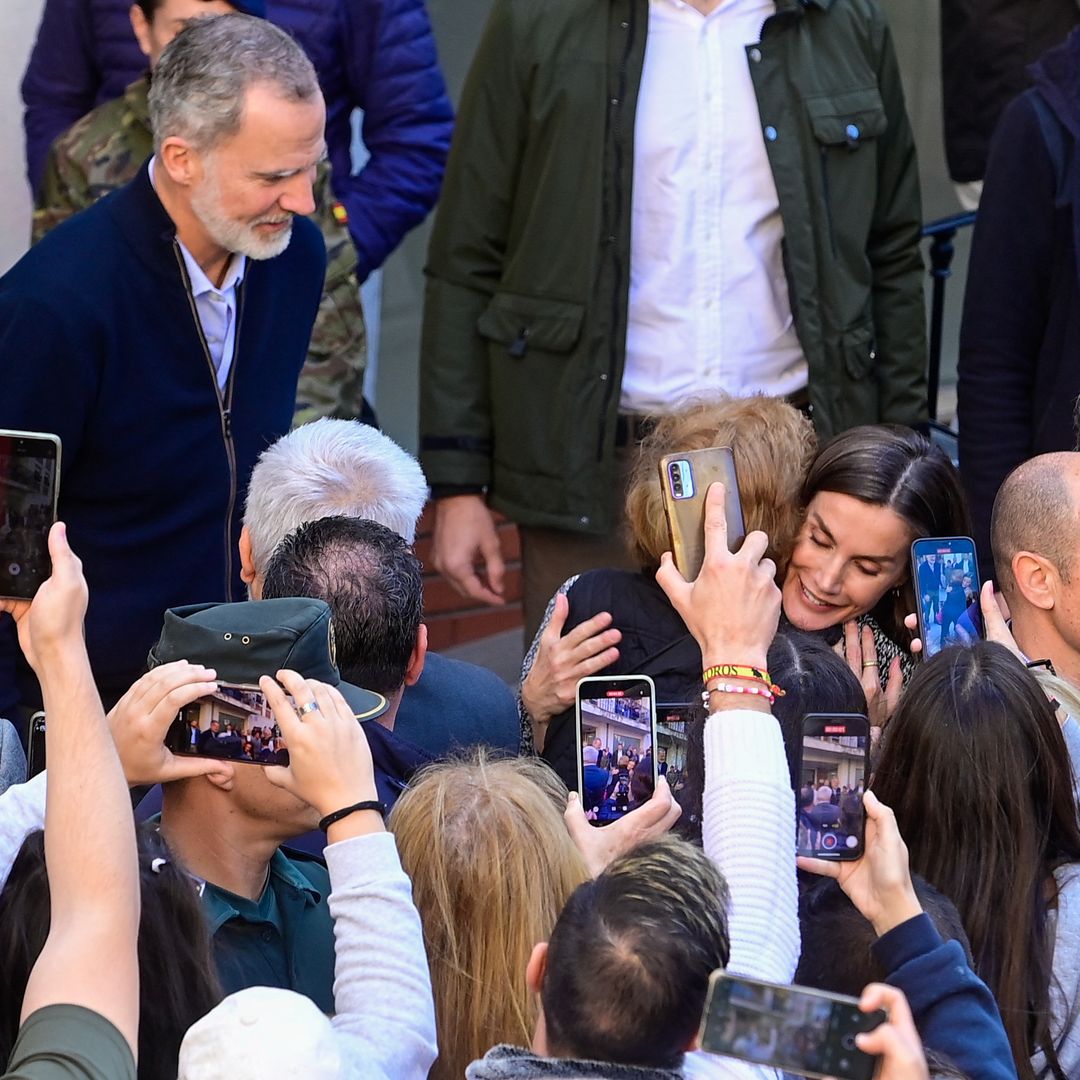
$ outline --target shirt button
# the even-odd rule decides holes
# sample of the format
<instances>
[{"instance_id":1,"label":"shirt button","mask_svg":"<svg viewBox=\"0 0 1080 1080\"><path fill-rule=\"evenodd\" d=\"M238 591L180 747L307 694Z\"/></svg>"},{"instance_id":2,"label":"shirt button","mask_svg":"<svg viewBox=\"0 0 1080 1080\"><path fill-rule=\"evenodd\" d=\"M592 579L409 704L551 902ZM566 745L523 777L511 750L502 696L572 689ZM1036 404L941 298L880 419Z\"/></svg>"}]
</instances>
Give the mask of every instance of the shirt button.
<instances>
[{"instance_id":1,"label":"shirt button","mask_svg":"<svg viewBox=\"0 0 1080 1080\"><path fill-rule=\"evenodd\" d=\"M749 55L752 62L757 63L761 63L762 55L761 50L755 47L750 50Z\"/></svg>"},{"instance_id":2,"label":"shirt button","mask_svg":"<svg viewBox=\"0 0 1080 1080\"><path fill-rule=\"evenodd\" d=\"M579 518L579 523L583 526L589 526L591 518L587 516L583 516Z\"/></svg>"},{"instance_id":3,"label":"shirt button","mask_svg":"<svg viewBox=\"0 0 1080 1080\"><path fill-rule=\"evenodd\" d=\"M263 942L268 943L272 942L273 936L272 932L268 928L262 932L261 937Z\"/></svg>"},{"instance_id":4,"label":"shirt button","mask_svg":"<svg viewBox=\"0 0 1080 1080\"><path fill-rule=\"evenodd\" d=\"M778 136L777 129L771 125L765 126L764 133L765 137L768 141L773 142L777 140Z\"/></svg>"}]
</instances>

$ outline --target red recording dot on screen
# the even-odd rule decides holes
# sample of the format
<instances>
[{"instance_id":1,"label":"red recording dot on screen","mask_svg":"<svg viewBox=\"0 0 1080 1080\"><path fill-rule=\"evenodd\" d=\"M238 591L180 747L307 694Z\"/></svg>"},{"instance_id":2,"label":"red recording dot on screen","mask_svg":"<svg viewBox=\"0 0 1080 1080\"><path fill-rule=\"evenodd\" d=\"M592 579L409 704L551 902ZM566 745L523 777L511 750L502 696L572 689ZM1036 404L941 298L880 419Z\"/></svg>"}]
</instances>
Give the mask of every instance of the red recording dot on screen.
<instances>
[{"instance_id":1,"label":"red recording dot on screen","mask_svg":"<svg viewBox=\"0 0 1080 1080\"><path fill-rule=\"evenodd\" d=\"M624 697L626 693L622 690L616 689L606 691L606 697Z\"/></svg>"},{"instance_id":2,"label":"red recording dot on screen","mask_svg":"<svg viewBox=\"0 0 1080 1080\"><path fill-rule=\"evenodd\" d=\"M826 725L823 730L824 734L835 735L842 735L846 734L846 725Z\"/></svg>"}]
</instances>

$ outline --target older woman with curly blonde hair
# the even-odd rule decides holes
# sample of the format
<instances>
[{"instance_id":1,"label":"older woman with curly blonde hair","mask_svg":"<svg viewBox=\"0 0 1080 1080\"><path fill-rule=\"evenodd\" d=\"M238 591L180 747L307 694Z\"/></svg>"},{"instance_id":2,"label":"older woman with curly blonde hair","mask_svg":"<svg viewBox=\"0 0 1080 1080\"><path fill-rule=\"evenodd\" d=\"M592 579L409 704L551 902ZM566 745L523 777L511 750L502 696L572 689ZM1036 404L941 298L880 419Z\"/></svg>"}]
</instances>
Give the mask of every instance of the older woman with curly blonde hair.
<instances>
[{"instance_id":1,"label":"older woman with curly blonde hair","mask_svg":"<svg viewBox=\"0 0 1080 1080\"><path fill-rule=\"evenodd\" d=\"M591 674L651 674L662 702L691 701L700 689L700 656L693 639L653 578L663 553L672 547L662 503L659 462L666 455L719 446L732 448L746 530L763 530L770 539L769 557L776 563L781 581L802 522L802 484L817 445L809 418L784 400L760 395L742 398L721 395L692 400L662 418L642 443L626 496L630 548L640 567L639 573L610 569L593 570L567 580L554 597L524 663L522 689L523 750L534 748L570 783L577 773L573 709L576 682Z\"/></svg>"}]
</instances>

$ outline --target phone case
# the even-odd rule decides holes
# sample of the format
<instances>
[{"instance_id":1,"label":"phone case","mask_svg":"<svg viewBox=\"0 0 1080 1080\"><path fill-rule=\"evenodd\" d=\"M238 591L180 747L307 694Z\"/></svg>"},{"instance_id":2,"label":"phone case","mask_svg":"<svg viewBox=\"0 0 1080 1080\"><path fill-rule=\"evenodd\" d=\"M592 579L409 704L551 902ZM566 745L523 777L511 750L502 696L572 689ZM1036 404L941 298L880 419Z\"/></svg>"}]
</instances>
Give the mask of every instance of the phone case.
<instances>
[{"instance_id":1,"label":"phone case","mask_svg":"<svg viewBox=\"0 0 1080 1080\"><path fill-rule=\"evenodd\" d=\"M727 447L716 447L664 456L659 463L661 491L671 547L676 565L686 580L694 580L700 571L705 552L704 542L705 500L710 484L722 482L726 490L725 506L729 549L737 551L746 536L732 451ZM693 488L687 497L677 498L672 489L671 466L679 461L688 463Z\"/></svg>"},{"instance_id":2,"label":"phone case","mask_svg":"<svg viewBox=\"0 0 1080 1080\"><path fill-rule=\"evenodd\" d=\"M912 587L916 603L917 633L923 644L922 659L928 660L939 652L943 646L940 639L946 627L942 625L944 610L941 593L947 590L948 581L942 576L932 600L924 604L924 586L920 576L919 558L923 555L936 552L920 551L920 547L932 546L940 550L935 553L942 557L950 555L967 555L971 560L972 593L976 603L976 612L981 583L978 571L978 553L972 538L963 536L951 537L924 537L916 539L911 545L910 568ZM976 618L973 628L977 637L982 635L981 618ZM935 635L927 620L928 615L940 629Z\"/></svg>"}]
</instances>

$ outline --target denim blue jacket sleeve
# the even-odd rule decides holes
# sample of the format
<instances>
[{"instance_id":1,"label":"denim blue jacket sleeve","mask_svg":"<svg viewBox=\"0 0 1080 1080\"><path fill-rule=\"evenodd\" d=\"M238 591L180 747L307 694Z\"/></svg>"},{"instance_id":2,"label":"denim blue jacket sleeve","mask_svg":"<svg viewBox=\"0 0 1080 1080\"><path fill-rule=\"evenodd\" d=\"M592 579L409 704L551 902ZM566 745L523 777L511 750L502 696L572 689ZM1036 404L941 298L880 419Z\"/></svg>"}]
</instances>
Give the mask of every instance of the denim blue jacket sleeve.
<instances>
[{"instance_id":1,"label":"denim blue jacket sleeve","mask_svg":"<svg viewBox=\"0 0 1080 1080\"><path fill-rule=\"evenodd\" d=\"M1016 1080L1017 1075L1011 1051L995 999L984 982L973 973L958 941L944 942L928 916L922 913L879 938L873 950L887 973L886 981L904 992L910 1004L916 1025L925 1047L945 1057L972 1080Z\"/></svg>"}]
</instances>

